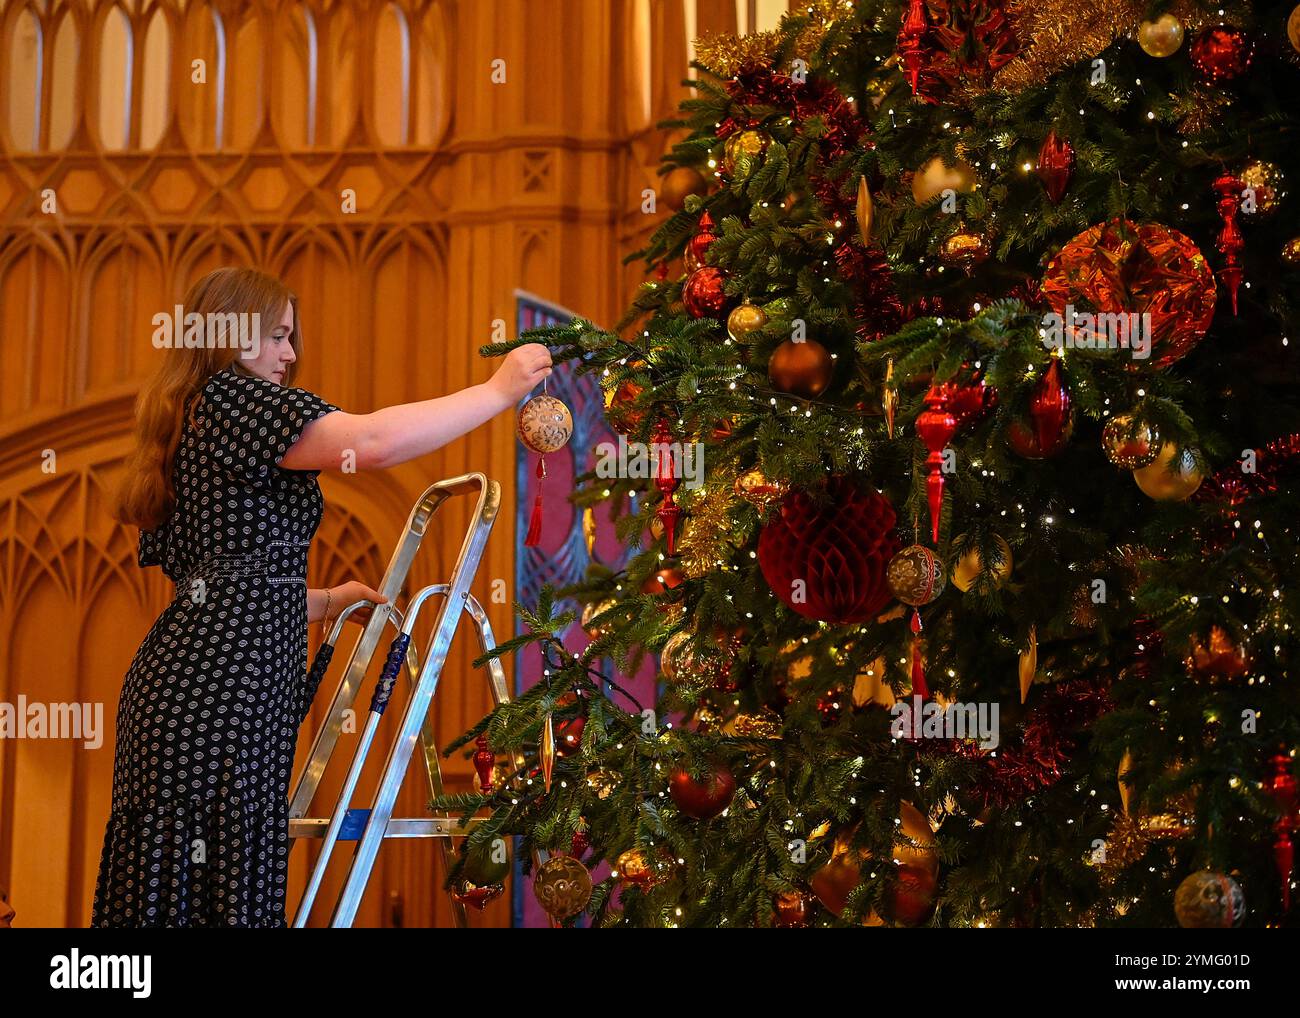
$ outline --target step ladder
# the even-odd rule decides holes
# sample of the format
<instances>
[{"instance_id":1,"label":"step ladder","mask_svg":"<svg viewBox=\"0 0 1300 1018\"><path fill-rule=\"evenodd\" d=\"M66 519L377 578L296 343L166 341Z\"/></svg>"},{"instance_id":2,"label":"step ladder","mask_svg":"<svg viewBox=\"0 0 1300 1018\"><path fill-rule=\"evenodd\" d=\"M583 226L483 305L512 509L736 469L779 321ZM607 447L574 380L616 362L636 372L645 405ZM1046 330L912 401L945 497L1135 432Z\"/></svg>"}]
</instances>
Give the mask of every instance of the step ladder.
<instances>
[{"instance_id":1,"label":"step ladder","mask_svg":"<svg viewBox=\"0 0 1300 1018\"><path fill-rule=\"evenodd\" d=\"M365 605L373 611L349 658L323 726L318 730L307 762L290 799L289 837L323 840L292 926L305 927L335 846L341 841L355 842L352 861L331 917L330 927L351 927L383 840L391 838L437 838L446 868L456 862L453 839L465 837L479 821L472 818L465 823L451 814L393 818L392 811L417 740L421 747L432 798L443 793L437 745L430 714L431 703L462 613L470 615L484 653L496 644L485 610L469 591L500 505L499 485L478 472L441 481L429 487L414 505L378 590L389 600L382 606L365 600L345 607L315 656L308 674L308 690L314 693L325 674L348 616ZM449 582L424 587L411 596L403 612L395 604L432 519L448 498L477 495L475 508ZM329 816L308 816L311 805L387 624L397 630L371 700L369 712L338 799ZM411 692L369 808L353 808L351 800L399 672L405 670ZM422 607L433 597L441 598L436 621L423 656L409 644ZM486 663L494 703L509 701L504 671L498 658ZM456 926L466 926L464 904L451 899Z\"/></svg>"}]
</instances>

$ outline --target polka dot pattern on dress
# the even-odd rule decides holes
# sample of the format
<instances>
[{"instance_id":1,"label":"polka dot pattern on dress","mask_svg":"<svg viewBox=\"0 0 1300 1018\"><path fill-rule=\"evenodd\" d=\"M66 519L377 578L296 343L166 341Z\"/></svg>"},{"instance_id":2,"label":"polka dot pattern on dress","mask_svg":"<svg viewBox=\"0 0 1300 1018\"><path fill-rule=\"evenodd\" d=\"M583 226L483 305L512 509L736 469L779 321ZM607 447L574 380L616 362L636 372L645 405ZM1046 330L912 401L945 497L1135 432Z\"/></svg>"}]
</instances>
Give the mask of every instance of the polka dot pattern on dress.
<instances>
[{"instance_id":1,"label":"polka dot pattern on dress","mask_svg":"<svg viewBox=\"0 0 1300 1018\"><path fill-rule=\"evenodd\" d=\"M315 691L306 689L306 572L308 544L319 526L323 507L316 471L289 471L276 464L309 423L338 408L306 390L282 386L230 366L209 379L182 436L174 461L175 511L157 530L140 533L139 565L157 565L177 584L176 597L152 626L129 667L119 699L111 814L106 828L92 918L95 927L284 927L289 846L287 798L298 731Z\"/></svg>"}]
</instances>

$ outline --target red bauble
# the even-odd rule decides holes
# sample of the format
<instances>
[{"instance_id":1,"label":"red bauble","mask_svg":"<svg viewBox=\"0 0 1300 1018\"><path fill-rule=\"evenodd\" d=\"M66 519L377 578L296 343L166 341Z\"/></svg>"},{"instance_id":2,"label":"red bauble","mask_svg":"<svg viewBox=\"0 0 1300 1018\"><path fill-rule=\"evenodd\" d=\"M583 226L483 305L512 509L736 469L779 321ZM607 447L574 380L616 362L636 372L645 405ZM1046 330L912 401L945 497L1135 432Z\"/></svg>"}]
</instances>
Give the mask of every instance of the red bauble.
<instances>
[{"instance_id":1,"label":"red bauble","mask_svg":"<svg viewBox=\"0 0 1300 1018\"><path fill-rule=\"evenodd\" d=\"M905 925L912 926L922 922L929 914L934 904L937 887L937 878L934 871L925 867L911 864L901 864L896 867L897 879L889 891L888 897L894 920Z\"/></svg>"},{"instance_id":2,"label":"red bauble","mask_svg":"<svg viewBox=\"0 0 1300 1018\"><path fill-rule=\"evenodd\" d=\"M720 317L726 302L726 297L724 292L725 274L721 268L706 265L694 271L687 277L682 290L682 300L689 314L694 318L713 317Z\"/></svg>"},{"instance_id":3,"label":"red bauble","mask_svg":"<svg viewBox=\"0 0 1300 1018\"><path fill-rule=\"evenodd\" d=\"M806 492L796 491L787 496L778 515L763 527L758 544L758 559L763 576L777 597L796 613L827 623L863 622L876 617L892 597L886 578L887 564L901 546L894 529L896 515L888 500L874 491L863 491L848 477L836 477L828 485L829 501L819 503Z\"/></svg>"},{"instance_id":4,"label":"red bauble","mask_svg":"<svg viewBox=\"0 0 1300 1018\"><path fill-rule=\"evenodd\" d=\"M1067 140L1060 138L1053 129L1044 140L1039 152L1036 172L1046 191L1049 199L1053 204L1059 204L1065 193L1071 178L1075 162L1075 151Z\"/></svg>"},{"instance_id":5,"label":"red bauble","mask_svg":"<svg viewBox=\"0 0 1300 1018\"><path fill-rule=\"evenodd\" d=\"M561 757L566 757L580 750L583 731L585 726L585 719L579 716L571 719L555 722L554 729L556 754Z\"/></svg>"},{"instance_id":6,"label":"red bauble","mask_svg":"<svg viewBox=\"0 0 1300 1018\"><path fill-rule=\"evenodd\" d=\"M1051 457L1062 451L1068 442L1072 428L1071 396L1062 376L1059 358L1053 358L1030 399L1029 422L1013 421L1006 431L1007 442L1015 453L1029 459L1039 459Z\"/></svg>"},{"instance_id":7,"label":"red bauble","mask_svg":"<svg viewBox=\"0 0 1300 1018\"><path fill-rule=\"evenodd\" d=\"M675 566L667 566L660 569L646 578L641 587L641 592L649 594L661 594L678 586L686 580L685 574Z\"/></svg>"},{"instance_id":8,"label":"red bauble","mask_svg":"<svg viewBox=\"0 0 1300 1018\"><path fill-rule=\"evenodd\" d=\"M1253 43L1241 29L1227 25L1217 25L1204 29L1193 43L1190 50L1190 58L1193 65L1203 78L1210 82L1229 80L1243 74L1251 62L1253 54Z\"/></svg>"},{"instance_id":9,"label":"red bauble","mask_svg":"<svg viewBox=\"0 0 1300 1018\"><path fill-rule=\"evenodd\" d=\"M699 820L708 820L720 815L730 805L736 790L735 776L724 764L713 764L706 773L703 781L694 780L686 768L678 768L670 777L670 795L680 810L687 815Z\"/></svg>"},{"instance_id":10,"label":"red bauble","mask_svg":"<svg viewBox=\"0 0 1300 1018\"><path fill-rule=\"evenodd\" d=\"M947 409L955 419L958 430L968 425L975 423L997 404L997 392L993 387L985 384L980 377L967 384L953 386L947 402Z\"/></svg>"}]
</instances>

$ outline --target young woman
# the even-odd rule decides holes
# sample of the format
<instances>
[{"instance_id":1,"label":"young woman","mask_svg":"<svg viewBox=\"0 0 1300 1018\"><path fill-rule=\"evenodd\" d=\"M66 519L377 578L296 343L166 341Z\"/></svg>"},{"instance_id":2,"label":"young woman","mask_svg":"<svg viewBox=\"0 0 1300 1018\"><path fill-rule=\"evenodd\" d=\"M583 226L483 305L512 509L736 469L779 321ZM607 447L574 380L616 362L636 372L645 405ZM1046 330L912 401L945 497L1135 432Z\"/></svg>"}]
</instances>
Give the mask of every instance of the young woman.
<instances>
[{"instance_id":1,"label":"young woman","mask_svg":"<svg viewBox=\"0 0 1300 1018\"><path fill-rule=\"evenodd\" d=\"M189 349L175 343L137 402L137 442L119 495L117 517L140 528L139 565L158 565L176 584L176 597L153 625L130 664L119 701L111 816L107 824L93 911L92 926L286 926L287 797L297 735L316 691L306 685L306 624L330 621L342 607L361 599L384 600L359 580L322 590L306 588L307 549L323 512L317 473L331 469L379 469L405 462L446 444L513 406L552 370L549 351L536 343L513 350L489 381L447 396L353 415L292 384L303 341L296 297L279 281L255 270L223 267L198 281L183 300L186 315L260 314L260 342L244 352L231 340Z\"/></svg>"}]
</instances>

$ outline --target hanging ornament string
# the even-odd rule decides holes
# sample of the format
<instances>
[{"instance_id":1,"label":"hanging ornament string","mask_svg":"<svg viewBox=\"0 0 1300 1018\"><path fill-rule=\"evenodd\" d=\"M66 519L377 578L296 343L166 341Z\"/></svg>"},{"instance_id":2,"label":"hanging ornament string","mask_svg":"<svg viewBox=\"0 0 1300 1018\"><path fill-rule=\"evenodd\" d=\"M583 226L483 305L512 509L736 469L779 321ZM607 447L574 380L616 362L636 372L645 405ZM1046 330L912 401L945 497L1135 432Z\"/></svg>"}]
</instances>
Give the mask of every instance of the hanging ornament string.
<instances>
[{"instance_id":1,"label":"hanging ornament string","mask_svg":"<svg viewBox=\"0 0 1300 1018\"><path fill-rule=\"evenodd\" d=\"M543 379L543 394L530 399L521 409L517 421L517 433L524 445L539 455L536 471L536 492L528 529L524 541L525 547L535 547L540 543L543 515L543 481L546 475L545 455L562 449L571 438L573 430L572 416L567 406L560 400L547 394L547 381Z\"/></svg>"}]
</instances>

